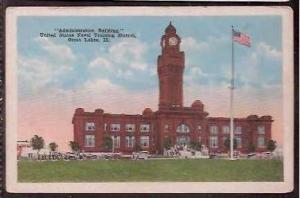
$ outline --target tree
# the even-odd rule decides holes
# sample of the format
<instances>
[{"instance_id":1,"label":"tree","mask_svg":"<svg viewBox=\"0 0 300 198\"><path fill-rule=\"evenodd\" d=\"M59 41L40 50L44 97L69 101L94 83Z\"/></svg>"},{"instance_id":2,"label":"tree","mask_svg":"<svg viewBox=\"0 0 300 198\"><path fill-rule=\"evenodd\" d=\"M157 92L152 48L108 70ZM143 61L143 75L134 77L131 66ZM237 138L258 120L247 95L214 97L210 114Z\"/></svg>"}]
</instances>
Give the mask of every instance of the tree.
<instances>
[{"instance_id":1,"label":"tree","mask_svg":"<svg viewBox=\"0 0 300 198\"><path fill-rule=\"evenodd\" d=\"M55 142L51 142L49 145L50 150L52 151L56 151L56 150L58 146Z\"/></svg>"},{"instance_id":2,"label":"tree","mask_svg":"<svg viewBox=\"0 0 300 198\"><path fill-rule=\"evenodd\" d=\"M103 148L106 150L111 151L113 146L113 140L112 139L109 135L105 135L103 141Z\"/></svg>"},{"instance_id":3,"label":"tree","mask_svg":"<svg viewBox=\"0 0 300 198\"><path fill-rule=\"evenodd\" d=\"M256 151L256 147L253 143L249 143L247 149L249 153L255 152Z\"/></svg>"},{"instance_id":4,"label":"tree","mask_svg":"<svg viewBox=\"0 0 300 198\"><path fill-rule=\"evenodd\" d=\"M230 150L230 138L226 138L225 142L224 140L224 145L227 150ZM237 147L237 141L235 137L233 140L233 146L234 148L232 149L236 149Z\"/></svg>"},{"instance_id":5,"label":"tree","mask_svg":"<svg viewBox=\"0 0 300 198\"><path fill-rule=\"evenodd\" d=\"M164 139L163 144L164 148L167 150L168 150L172 147L172 143L170 138L168 137Z\"/></svg>"},{"instance_id":6,"label":"tree","mask_svg":"<svg viewBox=\"0 0 300 198\"><path fill-rule=\"evenodd\" d=\"M271 139L271 140L268 141L267 146L267 150L272 152L276 149L277 145L276 141L275 141Z\"/></svg>"},{"instance_id":7,"label":"tree","mask_svg":"<svg viewBox=\"0 0 300 198\"><path fill-rule=\"evenodd\" d=\"M80 146L77 142L73 141L69 141L69 145L72 151L74 152L78 152L80 150Z\"/></svg>"},{"instance_id":8,"label":"tree","mask_svg":"<svg viewBox=\"0 0 300 198\"><path fill-rule=\"evenodd\" d=\"M201 151L201 143L197 141L191 141L189 145L190 148L196 150L197 151Z\"/></svg>"},{"instance_id":9,"label":"tree","mask_svg":"<svg viewBox=\"0 0 300 198\"><path fill-rule=\"evenodd\" d=\"M45 144L44 140L41 136L35 135L31 138L30 144L33 149L34 150L38 150L38 153L43 147L44 149L44 144Z\"/></svg>"}]
</instances>

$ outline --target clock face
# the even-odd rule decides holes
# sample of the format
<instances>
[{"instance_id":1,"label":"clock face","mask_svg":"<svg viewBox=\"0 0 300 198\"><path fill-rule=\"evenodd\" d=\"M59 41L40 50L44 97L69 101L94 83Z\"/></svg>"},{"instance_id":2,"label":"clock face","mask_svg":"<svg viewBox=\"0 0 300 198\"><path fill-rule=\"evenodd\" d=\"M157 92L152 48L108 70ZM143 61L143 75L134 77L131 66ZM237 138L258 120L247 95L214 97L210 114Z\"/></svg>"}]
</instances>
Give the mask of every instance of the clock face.
<instances>
[{"instance_id":1,"label":"clock face","mask_svg":"<svg viewBox=\"0 0 300 198\"><path fill-rule=\"evenodd\" d=\"M173 46L176 45L178 41L177 42L177 38L173 37L172 37L170 38L169 39L169 45Z\"/></svg>"}]
</instances>

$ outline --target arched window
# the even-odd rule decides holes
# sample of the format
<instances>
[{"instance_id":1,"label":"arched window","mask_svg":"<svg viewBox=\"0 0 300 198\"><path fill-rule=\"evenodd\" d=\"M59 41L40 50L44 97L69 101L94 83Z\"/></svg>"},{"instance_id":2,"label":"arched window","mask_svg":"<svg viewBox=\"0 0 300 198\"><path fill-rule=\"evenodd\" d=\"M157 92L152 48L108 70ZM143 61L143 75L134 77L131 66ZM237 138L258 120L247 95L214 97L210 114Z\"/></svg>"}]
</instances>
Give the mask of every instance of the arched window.
<instances>
[{"instance_id":1,"label":"arched window","mask_svg":"<svg viewBox=\"0 0 300 198\"><path fill-rule=\"evenodd\" d=\"M183 123L181 124L177 127L176 132L181 133L189 133L190 131L189 127L185 124Z\"/></svg>"}]
</instances>

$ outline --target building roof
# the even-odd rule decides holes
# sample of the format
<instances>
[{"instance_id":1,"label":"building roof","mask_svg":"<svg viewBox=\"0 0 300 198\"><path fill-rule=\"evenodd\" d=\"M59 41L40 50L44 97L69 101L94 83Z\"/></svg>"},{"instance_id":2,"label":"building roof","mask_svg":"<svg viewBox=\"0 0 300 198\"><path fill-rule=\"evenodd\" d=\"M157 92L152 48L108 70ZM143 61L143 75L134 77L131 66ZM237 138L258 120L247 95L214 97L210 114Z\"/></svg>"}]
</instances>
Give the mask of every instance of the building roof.
<instances>
[{"instance_id":1,"label":"building roof","mask_svg":"<svg viewBox=\"0 0 300 198\"><path fill-rule=\"evenodd\" d=\"M194 108L203 108L204 105L203 104L200 100L196 100L192 103L191 107Z\"/></svg>"}]
</instances>

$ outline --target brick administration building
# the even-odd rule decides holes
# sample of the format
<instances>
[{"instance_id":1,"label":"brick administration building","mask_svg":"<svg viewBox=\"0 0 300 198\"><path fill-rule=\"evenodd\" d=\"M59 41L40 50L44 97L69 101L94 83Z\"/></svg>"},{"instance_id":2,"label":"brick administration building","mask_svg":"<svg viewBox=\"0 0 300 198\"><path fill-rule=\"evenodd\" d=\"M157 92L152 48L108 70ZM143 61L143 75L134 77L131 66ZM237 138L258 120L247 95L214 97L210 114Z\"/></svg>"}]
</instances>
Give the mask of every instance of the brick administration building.
<instances>
[{"instance_id":1,"label":"brick administration building","mask_svg":"<svg viewBox=\"0 0 300 198\"><path fill-rule=\"evenodd\" d=\"M97 109L93 112L86 112L81 108L76 109L72 121L74 128L74 141L79 143L81 150L88 152L96 152L105 151L103 148L103 140L105 135L112 136L115 152L131 153L135 149L135 144L139 144L143 150L147 150L151 153L162 153L163 149L163 143L165 138L171 139L172 144L184 145L188 144L192 141L198 141L205 145L213 152L225 152L224 139L229 138L230 130L229 125L230 119L223 117L209 117L207 112L205 112L203 103L199 100L194 101L189 107L183 106L183 74L185 66L185 56L183 51L180 51L181 38L177 35L175 27L170 23L165 30L165 34L161 38L161 44L162 51L157 60L157 70L159 82L159 102L157 111L153 111L149 108L145 108L141 115L114 114L106 113L101 109ZM271 116L267 115L260 117L256 115L249 115L247 118L234 118L234 135L237 141L237 149L243 152L247 152L250 143L255 145L257 151L265 151L267 141L271 139L271 126L273 121Z\"/></svg>"}]
</instances>

